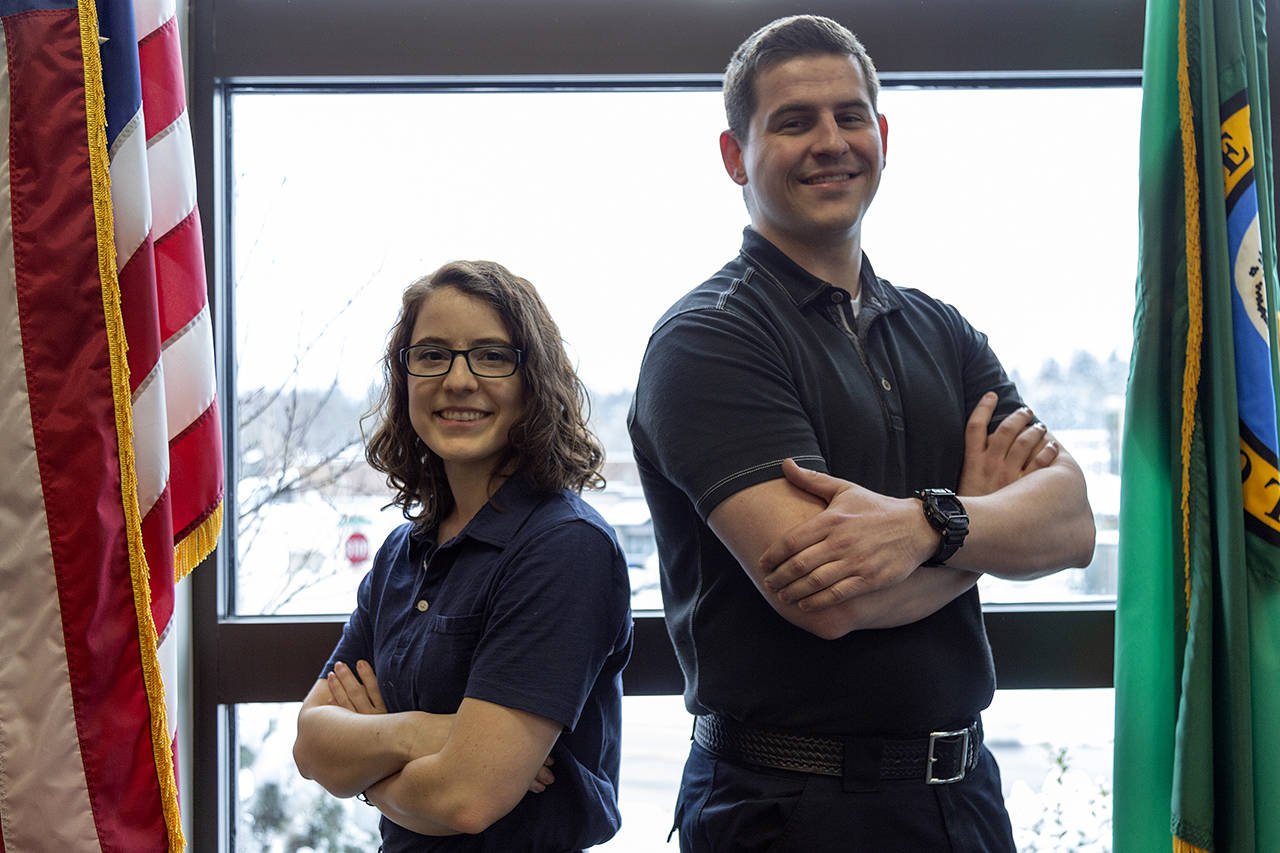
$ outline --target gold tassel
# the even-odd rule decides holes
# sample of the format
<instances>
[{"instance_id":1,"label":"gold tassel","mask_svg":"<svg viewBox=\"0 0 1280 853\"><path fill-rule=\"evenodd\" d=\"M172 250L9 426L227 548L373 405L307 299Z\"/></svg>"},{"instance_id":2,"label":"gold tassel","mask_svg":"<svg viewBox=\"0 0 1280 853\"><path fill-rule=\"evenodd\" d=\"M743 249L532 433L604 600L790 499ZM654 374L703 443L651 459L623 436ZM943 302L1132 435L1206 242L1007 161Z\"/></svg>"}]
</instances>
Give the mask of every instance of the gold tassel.
<instances>
[{"instance_id":1,"label":"gold tassel","mask_svg":"<svg viewBox=\"0 0 1280 853\"><path fill-rule=\"evenodd\" d=\"M180 542L175 546L174 557L174 582L179 582L188 576L213 550L217 543L221 531L223 519L223 503L219 502L210 515Z\"/></svg>"},{"instance_id":2,"label":"gold tassel","mask_svg":"<svg viewBox=\"0 0 1280 853\"><path fill-rule=\"evenodd\" d=\"M102 286L105 325L109 345L121 481L121 490L144 683L150 711L150 732L170 852L181 853L186 845L181 828L171 744L169 740L164 692L157 652L157 633L152 615L149 576L142 540L141 513L138 505L129 374L119 284L117 277L106 134L106 119L97 15L94 0L78 0L84 69L88 140L97 238L99 273Z\"/></svg>"},{"instance_id":3,"label":"gold tassel","mask_svg":"<svg viewBox=\"0 0 1280 853\"><path fill-rule=\"evenodd\" d=\"M1185 0L1180 0L1178 44L1179 58L1177 76L1183 161L1188 323L1182 393L1181 460L1181 502L1184 569L1184 591L1186 610L1186 631L1190 630L1191 567L1190 552L1190 459L1201 367L1200 356L1203 333L1199 189L1195 139L1194 115L1190 99Z\"/></svg>"},{"instance_id":4,"label":"gold tassel","mask_svg":"<svg viewBox=\"0 0 1280 853\"><path fill-rule=\"evenodd\" d=\"M1173 853L1208 853L1208 851L1187 842L1175 836L1172 838L1172 849Z\"/></svg>"}]
</instances>

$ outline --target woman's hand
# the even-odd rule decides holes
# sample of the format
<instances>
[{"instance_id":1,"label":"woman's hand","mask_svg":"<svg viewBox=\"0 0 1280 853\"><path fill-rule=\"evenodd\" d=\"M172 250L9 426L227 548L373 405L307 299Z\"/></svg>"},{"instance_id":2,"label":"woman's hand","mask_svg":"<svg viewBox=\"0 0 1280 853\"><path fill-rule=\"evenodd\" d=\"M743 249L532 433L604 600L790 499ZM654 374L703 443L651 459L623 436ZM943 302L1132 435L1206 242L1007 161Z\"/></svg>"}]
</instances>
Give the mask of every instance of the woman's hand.
<instances>
[{"instance_id":1,"label":"woman's hand","mask_svg":"<svg viewBox=\"0 0 1280 853\"><path fill-rule=\"evenodd\" d=\"M368 714L386 714L387 710L382 698L373 669L369 663L363 660L357 660L355 672L346 664L342 662L335 663L334 670L326 677L332 703L357 713Z\"/></svg>"}]
</instances>

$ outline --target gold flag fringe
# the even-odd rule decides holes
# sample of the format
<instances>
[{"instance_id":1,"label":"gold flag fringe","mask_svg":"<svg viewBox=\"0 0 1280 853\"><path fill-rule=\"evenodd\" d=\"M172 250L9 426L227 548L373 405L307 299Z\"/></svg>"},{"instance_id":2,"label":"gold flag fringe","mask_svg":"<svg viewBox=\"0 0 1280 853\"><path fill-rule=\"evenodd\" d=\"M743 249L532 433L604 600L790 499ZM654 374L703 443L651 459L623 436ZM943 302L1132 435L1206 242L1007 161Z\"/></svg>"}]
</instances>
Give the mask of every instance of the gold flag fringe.
<instances>
[{"instance_id":1,"label":"gold flag fringe","mask_svg":"<svg viewBox=\"0 0 1280 853\"><path fill-rule=\"evenodd\" d=\"M1190 524L1190 480L1191 446L1198 402L1198 385L1201 373L1201 353L1203 334L1203 289L1201 255L1199 187L1194 118L1190 95L1186 0L1179 0L1178 58L1177 76L1181 141L1183 162L1188 326L1183 378L1181 440L1181 501L1186 619L1185 630L1190 631L1191 587ZM1174 835L1172 839L1172 853L1208 853L1202 849Z\"/></svg>"},{"instance_id":2,"label":"gold flag fringe","mask_svg":"<svg viewBox=\"0 0 1280 853\"><path fill-rule=\"evenodd\" d=\"M185 846L178 807L177 790L160 667L157 655L157 633L152 615L148 568L142 543L141 514L138 503L129 376L113 232L113 210L111 206L109 164L106 141L106 121L97 14L94 0L78 0L78 6L84 68L88 142L97 236L99 270L110 355L121 481L121 490L144 683L150 711L150 732L170 853L181 853Z\"/></svg>"},{"instance_id":3,"label":"gold flag fringe","mask_svg":"<svg viewBox=\"0 0 1280 853\"><path fill-rule=\"evenodd\" d=\"M215 548L221 531L223 520L223 504L220 500L210 515L176 545L174 552L174 583L179 582L188 576Z\"/></svg>"},{"instance_id":4,"label":"gold flag fringe","mask_svg":"<svg viewBox=\"0 0 1280 853\"><path fill-rule=\"evenodd\" d=\"M1183 163L1188 324L1182 392L1181 457L1181 502L1184 569L1184 591L1186 610L1186 631L1190 630L1191 565L1190 554L1190 464L1192 436L1195 424L1201 366L1201 348L1203 335L1199 184L1196 151L1194 116L1190 98L1186 10L1186 0L1179 0L1178 60L1177 77Z\"/></svg>"}]
</instances>

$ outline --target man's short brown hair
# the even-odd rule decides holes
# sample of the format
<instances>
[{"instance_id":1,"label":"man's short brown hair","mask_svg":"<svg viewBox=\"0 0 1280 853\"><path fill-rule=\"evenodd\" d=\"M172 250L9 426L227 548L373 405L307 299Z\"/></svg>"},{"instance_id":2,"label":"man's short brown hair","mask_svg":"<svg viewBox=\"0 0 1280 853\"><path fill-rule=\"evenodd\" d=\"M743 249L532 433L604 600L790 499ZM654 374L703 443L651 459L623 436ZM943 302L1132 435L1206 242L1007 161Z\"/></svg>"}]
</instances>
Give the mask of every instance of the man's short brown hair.
<instances>
[{"instance_id":1,"label":"man's short brown hair","mask_svg":"<svg viewBox=\"0 0 1280 853\"><path fill-rule=\"evenodd\" d=\"M873 62L858 38L844 26L826 17L811 15L796 15L775 20L757 30L736 49L726 68L723 90L726 114L730 130L740 143L746 141L750 122L757 105L756 80L761 72L778 63L801 56L826 55L850 56L858 63L865 79L873 110L877 109L879 82Z\"/></svg>"}]
</instances>

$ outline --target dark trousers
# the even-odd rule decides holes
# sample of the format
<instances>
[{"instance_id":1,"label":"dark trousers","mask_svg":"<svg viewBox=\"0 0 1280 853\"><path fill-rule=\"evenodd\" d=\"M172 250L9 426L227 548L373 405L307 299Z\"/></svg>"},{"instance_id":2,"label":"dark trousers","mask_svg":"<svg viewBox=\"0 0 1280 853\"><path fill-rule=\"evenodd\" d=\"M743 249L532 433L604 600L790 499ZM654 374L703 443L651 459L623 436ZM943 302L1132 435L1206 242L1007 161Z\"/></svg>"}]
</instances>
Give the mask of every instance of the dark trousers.
<instances>
[{"instance_id":1,"label":"dark trousers","mask_svg":"<svg viewBox=\"0 0 1280 853\"><path fill-rule=\"evenodd\" d=\"M986 747L982 747L977 766L961 782L945 785L927 785L922 781L885 781L874 791L846 792L840 778L755 767L717 758L695 743L685 766L676 812L681 853L954 853L1015 853L1010 821L1004 805L998 766Z\"/></svg>"}]
</instances>

